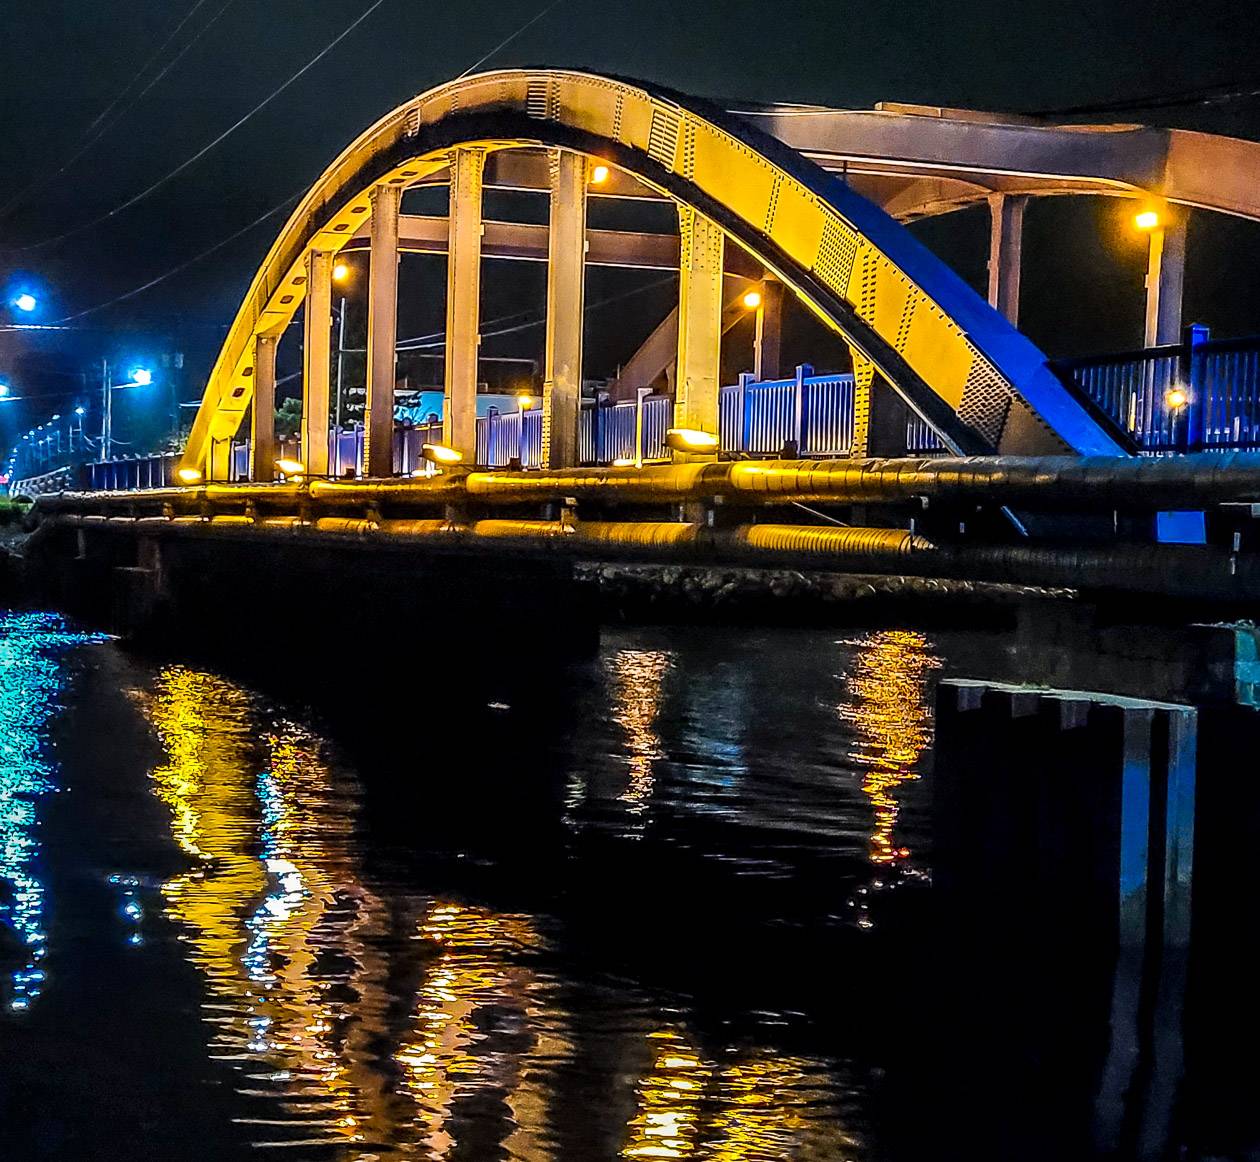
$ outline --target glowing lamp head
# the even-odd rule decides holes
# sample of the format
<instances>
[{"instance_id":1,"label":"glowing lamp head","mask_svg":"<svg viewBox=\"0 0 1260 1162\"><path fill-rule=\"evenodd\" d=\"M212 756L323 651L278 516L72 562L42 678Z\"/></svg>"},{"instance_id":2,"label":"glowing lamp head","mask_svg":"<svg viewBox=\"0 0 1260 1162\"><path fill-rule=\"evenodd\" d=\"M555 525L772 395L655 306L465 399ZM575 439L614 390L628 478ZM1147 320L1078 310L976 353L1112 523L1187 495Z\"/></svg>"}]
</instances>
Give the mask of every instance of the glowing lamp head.
<instances>
[{"instance_id":1,"label":"glowing lamp head","mask_svg":"<svg viewBox=\"0 0 1260 1162\"><path fill-rule=\"evenodd\" d=\"M11 389L8 384L0 383L0 400L9 397Z\"/></svg>"},{"instance_id":2,"label":"glowing lamp head","mask_svg":"<svg viewBox=\"0 0 1260 1162\"><path fill-rule=\"evenodd\" d=\"M153 375L152 371L146 368L136 368L131 373L131 379L134 384L140 386L146 386L151 384L153 380Z\"/></svg>"},{"instance_id":3,"label":"glowing lamp head","mask_svg":"<svg viewBox=\"0 0 1260 1162\"><path fill-rule=\"evenodd\" d=\"M299 477L305 473L305 467L303 463L297 460L284 457L276 459L275 464L281 473L287 477Z\"/></svg>"},{"instance_id":4,"label":"glowing lamp head","mask_svg":"<svg viewBox=\"0 0 1260 1162\"><path fill-rule=\"evenodd\" d=\"M342 262L337 262L332 269L332 280L339 282L343 282L349 277L350 269L346 263Z\"/></svg>"},{"instance_id":5,"label":"glowing lamp head","mask_svg":"<svg viewBox=\"0 0 1260 1162\"><path fill-rule=\"evenodd\" d=\"M592 167L590 174L590 183L593 185L601 185L607 182L610 174L610 170L608 166L604 164L597 164Z\"/></svg>"},{"instance_id":6,"label":"glowing lamp head","mask_svg":"<svg viewBox=\"0 0 1260 1162\"><path fill-rule=\"evenodd\" d=\"M29 293L21 293L12 301L19 311L26 313L34 312L38 304L37 298Z\"/></svg>"},{"instance_id":7,"label":"glowing lamp head","mask_svg":"<svg viewBox=\"0 0 1260 1162\"><path fill-rule=\"evenodd\" d=\"M1179 387L1175 387L1168 390L1165 395L1165 404L1172 410L1179 410L1187 404L1189 399L1188 393L1183 389Z\"/></svg>"},{"instance_id":8,"label":"glowing lamp head","mask_svg":"<svg viewBox=\"0 0 1260 1162\"><path fill-rule=\"evenodd\" d=\"M533 400L531 394L522 392L518 394L516 398L520 411L528 410L532 405Z\"/></svg>"},{"instance_id":9,"label":"glowing lamp head","mask_svg":"<svg viewBox=\"0 0 1260 1162\"><path fill-rule=\"evenodd\" d=\"M636 460L632 458L621 457L613 460L611 466L624 468L629 467L636 467Z\"/></svg>"},{"instance_id":10,"label":"glowing lamp head","mask_svg":"<svg viewBox=\"0 0 1260 1162\"><path fill-rule=\"evenodd\" d=\"M77 406L74 410L74 415L81 417L86 414L86 409L82 406Z\"/></svg>"},{"instance_id":11,"label":"glowing lamp head","mask_svg":"<svg viewBox=\"0 0 1260 1162\"><path fill-rule=\"evenodd\" d=\"M1136 228L1142 231L1151 231L1160 225L1160 217L1157 211L1153 209L1148 209L1140 212L1135 216L1134 221Z\"/></svg>"},{"instance_id":12,"label":"glowing lamp head","mask_svg":"<svg viewBox=\"0 0 1260 1162\"><path fill-rule=\"evenodd\" d=\"M667 431L665 441L667 447L676 452L697 454L716 453L720 444L716 436L698 429L673 428Z\"/></svg>"},{"instance_id":13,"label":"glowing lamp head","mask_svg":"<svg viewBox=\"0 0 1260 1162\"><path fill-rule=\"evenodd\" d=\"M442 466L454 466L463 462L463 454L457 450L446 445L429 443L423 443L421 450L422 456L428 462Z\"/></svg>"},{"instance_id":14,"label":"glowing lamp head","mask_svg":"<svg viewBox=\"0 0 1260 1162\"><path fill-rule=\"evenodd\" d=\"M762 305L762 295L760 291L754 289L745 293L742 299L742 303L745 308L749 310L756 310Z\"/></svg>"},{"instance_id":15,"label":"glowing lamp head","mask_svg":"<svg viewBox=\"0 0 1260 1162\"><path fill-rule=\"evenodd\" d=\"M181 468L176 471L176 476L180 483L187 485L193 485L201 482L202 478L202 473L196 469L190 468Z\"/></svg>"}]
</instances>

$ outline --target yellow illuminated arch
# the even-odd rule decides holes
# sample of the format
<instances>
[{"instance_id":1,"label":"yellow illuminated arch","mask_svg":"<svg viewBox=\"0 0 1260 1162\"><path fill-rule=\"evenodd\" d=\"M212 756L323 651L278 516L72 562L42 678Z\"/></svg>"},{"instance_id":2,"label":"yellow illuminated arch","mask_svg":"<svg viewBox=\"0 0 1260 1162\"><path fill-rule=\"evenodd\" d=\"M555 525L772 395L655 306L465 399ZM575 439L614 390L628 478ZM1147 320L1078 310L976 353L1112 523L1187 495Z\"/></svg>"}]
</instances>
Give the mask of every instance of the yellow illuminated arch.
<instances>
[{"instance_id":1,"label":"yellow illuminated arch","mask_svg":"<svg viewBox=\"0 0 1260 1162\"><path fill-rule=\"evenodd\" d=\"M371 214L371 191L379 185L413 186L446 168L452 148L569 148L611 161L660 192L705 214L788 285L796 296L879 370L956 451L1116 453L1120 450L1049 370L1041 353L888 216L792 150L716 110L696 111L695 102L616 79L559 70L504 70L450 82L421 95L385 116L345 150L313 186L283 228L251 284L213 368L181 466L200 470L213 442L234 437L252 397L254 337L282 332L304 300L307 256L313 250L336 252L348 243Z\"/></svg>"}]
</instances>

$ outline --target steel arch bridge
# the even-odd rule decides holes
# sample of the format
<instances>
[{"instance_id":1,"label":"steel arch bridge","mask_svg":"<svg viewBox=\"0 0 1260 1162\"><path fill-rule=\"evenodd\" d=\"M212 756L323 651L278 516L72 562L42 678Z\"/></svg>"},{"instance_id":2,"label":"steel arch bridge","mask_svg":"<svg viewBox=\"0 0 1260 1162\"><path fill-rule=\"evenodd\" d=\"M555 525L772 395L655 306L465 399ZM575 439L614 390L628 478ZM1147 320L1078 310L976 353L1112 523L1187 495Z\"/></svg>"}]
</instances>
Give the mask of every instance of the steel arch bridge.
<instances>
[{"instance_id":1,"label":"steel arch bridge","mask_svg":"<svg viewBox=\"0 0 1260 1162\"><path fill-rule=\"evenodd\" d=\"M585 199L591 165L605 163L678 206L680 280L675 423L716 433L724 248L728 241L757 261L849 345L854 357L860 433L876 372L956 451L963 454L1120 454L1125 450L1050 370L1041 351L889 215L809 157L733 115L660 87L574 71L510 69L473 76L438 86L390 112L353 142L318 179L289 219L259 268L212 370L181 464L213 480L227 477L215 450L231 442L254 400L251 475L255 481L273 480L275 345L299 308L305 307L303 457L310 474L326 472L330 343L331 258L367 230L371 249L366 419L368 475L388 475L395 359L396 265L401 190L450 174L445 427L447 440L466 452L474 447L482 185L486 160L519 151L548 151L551 195L543 453L553 468L576 463L576 420L581 384L582 271L586 257Z\"/></svg>"}]
</instances>

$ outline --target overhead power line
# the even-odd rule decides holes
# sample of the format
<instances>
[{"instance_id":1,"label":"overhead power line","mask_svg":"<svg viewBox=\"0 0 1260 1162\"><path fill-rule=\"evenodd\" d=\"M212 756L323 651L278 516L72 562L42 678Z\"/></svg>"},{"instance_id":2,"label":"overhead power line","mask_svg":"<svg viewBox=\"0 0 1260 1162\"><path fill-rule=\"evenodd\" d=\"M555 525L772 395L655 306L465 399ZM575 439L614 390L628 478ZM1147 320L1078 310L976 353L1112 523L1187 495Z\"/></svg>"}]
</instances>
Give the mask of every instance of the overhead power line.
<instances>
[{"instance_id":1,"label":"overhead power line","mask_svg":"<svg viewBox=\"0 0 1260 1162\"><path fill-rule=\"evenodd\" d=\"M111 299L59 320L50 326L65 325L135 297L203 260L250 231L297 200L303 190L286 198L243 227L199 253L145 283ZM460 75L466 76L497 53L564 1L555 0L542 9ZM324 55L376 9L383 0L378 1L319 55ZM320 57L315 57L302 71L310 68ZM282 89L295 80L299 73L286 82ZM11 329L0 326L0 331ZM214 142L206 149L213 148Z\"/></svg>"},{"instance_id":2,"label":"overhead power line","mask_svg":"<svg viewBox=\"0 0 1260 1162\"><path fill-rule=\"evenodd\" d=\"M1213 105L1260 97L1260 84L1255 81L1243 82L1236 81L1213 85L1099 102L1035 110L1029 115L1038 116L1060 116L1129 111L1197 105Z\"/></svg>"},{"instance_id":3,"label":"overhead power line","mask_svg":"<svg viewBox=\"0 0 1260 1162\"><path fill-rule=\"evenodd\" d=\"M76 236L112 218L147 198L170 181L193 165L247 123L330 53L381 6L386 0L375 0L370 5L317 54L226 130L142 191L99 216L60 234L20 247L6 248L13 252L24 252L46 248Z\"/></svg>"},{"instance_id":4,"label":"overhead power line","mask_svg":"<svg viewBox=\"0 0 1260 1162\"><path fill-rule=\"evenodd\" d=\"M78 140L77 147L68 159L55 171L35 178L0 206L0 215L6 215L30 195L63 175L133 107L157 85L218 21L235 0L227 0L211 17L148 82L143 88L129 97L132 89L141 82L152 66L162 57L186 24L208 0L197 0L193 7L178 24L174 30L143 66L133 74L128 84L87 127Z\"/></svg>"}]
</instances>

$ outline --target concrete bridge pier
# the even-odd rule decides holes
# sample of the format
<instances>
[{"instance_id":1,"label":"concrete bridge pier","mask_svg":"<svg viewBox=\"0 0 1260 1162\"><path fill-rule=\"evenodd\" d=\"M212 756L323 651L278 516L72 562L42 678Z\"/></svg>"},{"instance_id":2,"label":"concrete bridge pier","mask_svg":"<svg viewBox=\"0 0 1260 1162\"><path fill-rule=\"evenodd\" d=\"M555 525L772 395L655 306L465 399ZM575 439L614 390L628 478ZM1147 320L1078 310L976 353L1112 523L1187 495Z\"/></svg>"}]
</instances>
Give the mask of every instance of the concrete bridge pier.
<instances>
[{"instance_id":1,"label":"concrete bridge pier","mask_svg":"<svg viewBox=\"0 0 1260 1162\"><path fill-rule=\"evenodd\" d=\"M1135 1157L1155 1157L1168 1129L1182 1075L1181 1008L1190 936L1198 712L1194 707L1070 691L1043 691L948 678L938 692L935 882L950 930L961 931L977 958L987 949L1005 979L1001 986L1023 994L1019 1006L1045 1020L1045 1044L1069 1041L1065 1029L1086 1040L1090 1030L1111 1025L1109 1044L1093 1044L1092 1070L1097 1076L1094 1135L1100 1147Z\"/></svg>"},{"instance_id":2,"label":"concrete bridge pier","mask_svg":"<svg viewBox=\"0 0 1260 1162\"><path fill-rule=\"evenodd\" d=\"M329 469L329 403L331 376L331 322L332 300L331 285L332 251L312 249L307 260L307 281L304 325L301 460L309 474L317 476L326 475Z\"/></svg>"},{"instance_id":3,"label":"concrete bridge pier","mask_svg":"<svg viewBox=\"0 0 1260 1162\"><path fill-rule=\"evenodd\" d=\"M483 180L486 151L476 148L458 148L452 152L449 203L449 226L443 442L461 452L469 463L476 461L476 403L478 368Z\"/></svg>"},{"instance_id":4,"label":"concrete bridge pier","mask_svg":"<svg viewBox=\"0 0 1260 1162\"><path fill-rule=\"evenodd\" d=\"M689 207L680 204L680 259L679 312L674 427L696 429L717 435L719 429L720 353L723 305L724 236L718 225ZM676 459L688 454L675 453Z\"/></svg>"},{"instance_id":5,"label":"concrete bridge pier","mask_svg":"<svg viewBox=\"0 0 1260 1162\"><path fill-rule=\"evenodd\" d=\"M584 284L585 278L587 158L564 149L551 154L551 186L545 353L542 426L542 462L549 468L576 467L579 459L579 421L581 397Z\"/></svg>"}]
</instances>

